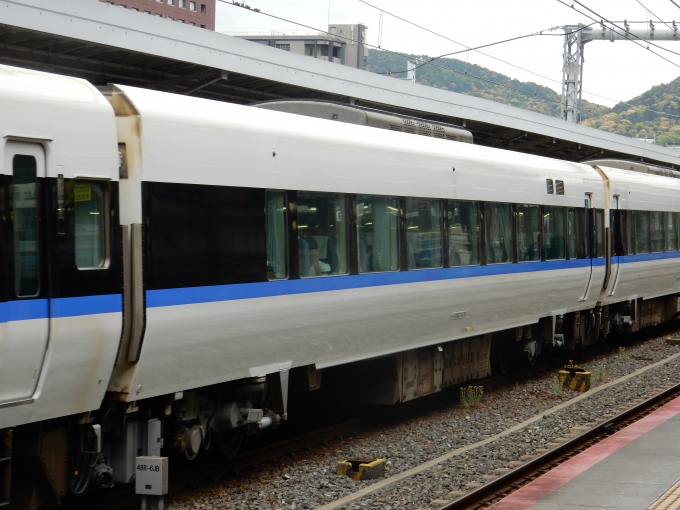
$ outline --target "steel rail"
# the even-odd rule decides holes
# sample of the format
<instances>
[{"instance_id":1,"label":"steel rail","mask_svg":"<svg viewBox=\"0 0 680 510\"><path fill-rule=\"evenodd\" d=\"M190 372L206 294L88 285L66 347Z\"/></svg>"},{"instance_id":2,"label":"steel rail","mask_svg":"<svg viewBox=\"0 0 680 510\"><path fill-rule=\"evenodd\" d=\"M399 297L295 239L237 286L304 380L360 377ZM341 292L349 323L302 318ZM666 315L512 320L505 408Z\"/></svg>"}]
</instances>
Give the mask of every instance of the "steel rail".
<instances>
[{"instance_id":1,"label":"steel rail","mask_svg":"<svg viewBox=\"0 0 680 510\"><path fill-rule=\"evenodd\" d=\"M544 453L504 474L442 506L437 510L460 510L474 508L483 508L503 498L556 466L592 444L601 441L606 436L643 417L673 397L680 393L680 384L677 384L600 423Z\"/></svg>"}]
</instances>

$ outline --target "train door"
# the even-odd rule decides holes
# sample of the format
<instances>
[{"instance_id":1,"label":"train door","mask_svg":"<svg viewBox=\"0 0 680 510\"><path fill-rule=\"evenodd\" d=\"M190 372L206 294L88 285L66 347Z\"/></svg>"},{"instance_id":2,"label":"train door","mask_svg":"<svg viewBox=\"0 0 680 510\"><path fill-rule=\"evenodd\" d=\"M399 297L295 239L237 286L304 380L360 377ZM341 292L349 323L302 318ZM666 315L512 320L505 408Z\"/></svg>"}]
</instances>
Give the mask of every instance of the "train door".
<instances>
[{"instance_id":1,"label":"train door","mask_svg":"<svg viewBox=\"0 0 680 510\"><path fill-rule=\"evenodd\" d=\"M610 258L610 275L607 292L607 296L614 295L617 286L620 264L620 258L622 246L620 241L621 237L621 228L619 208L619 195L614 195L612 198L610 214L609 253L605 255Z\"/></svg>"},{"instance_id":2,"label":"train door","mask_svg":"<svg viewBox=\"0 0 680 510\"><path fill-rule=\"evenodd\" d=\"M592 193L586 193L584 206L585 208L585 213L583 217L582 231L585 253L585 257L588 264L587 282L580 301L584 301L587 300L592 281L593 264L592 235L592 227L593 223L592 218L592 210L591 206L592 202Z\"/></svg>"},{"instance_id":3,"label":"train door","mask_svg":"<svg viewBox=\"0 0 680 510\"><path fill-rule=\"evenodd\" d=\"M25 400L31 397L36 387L47 347L49 331L48 308L45 268L42 255L44 251L41 220L39 179L45 177L45 152L40 144L8 141L4 147L4 171L0 178L0 252L2 301L0 305L0 403Z\"/></svg>"}]
</instances>

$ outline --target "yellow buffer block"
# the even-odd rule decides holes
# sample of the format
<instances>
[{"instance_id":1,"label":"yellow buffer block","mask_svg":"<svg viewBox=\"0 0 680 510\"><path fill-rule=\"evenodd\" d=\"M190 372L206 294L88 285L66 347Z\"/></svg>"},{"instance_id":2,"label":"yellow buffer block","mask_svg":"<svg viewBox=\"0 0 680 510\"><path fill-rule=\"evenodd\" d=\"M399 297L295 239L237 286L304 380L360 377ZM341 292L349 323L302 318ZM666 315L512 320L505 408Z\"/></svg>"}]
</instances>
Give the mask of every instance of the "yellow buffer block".
<instances>
[{"instance_id":1,"label":"yellow buffer block","mask_svg":"<svg viewBox=\"0 0 680 510\"><path fill-rule=\"evenodd\" d=\"M585 392L589 390L591 386L591 372L580 369L563 369L558 372L558 384L565 389L569 389L580 392Z\"/></svg>"},{"instance_id":2,"label":"yellow buffer block","mask_svg":"<svg viewBox=\"0 0 680 510\"><path fill-rule=\"evenodd\" d=\"M350 459L338 463L337 468L337 475L347 476L356 481L371 480L384 477L385 473L385 459Z\"/></svg>"}]
</instances>

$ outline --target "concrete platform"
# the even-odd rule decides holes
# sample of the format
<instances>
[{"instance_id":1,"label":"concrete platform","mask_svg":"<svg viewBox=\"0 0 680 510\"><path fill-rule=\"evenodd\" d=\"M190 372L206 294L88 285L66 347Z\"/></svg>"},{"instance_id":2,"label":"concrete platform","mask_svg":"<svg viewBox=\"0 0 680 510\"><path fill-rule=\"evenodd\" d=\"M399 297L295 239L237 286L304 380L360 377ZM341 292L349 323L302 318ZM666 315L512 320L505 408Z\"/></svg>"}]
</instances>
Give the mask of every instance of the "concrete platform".
<instances>
[{"instance_id":1,"label":"concrete platform","mask_svg":"<svg viewBox=\"0 0 680 510\"><path fill-rule=\"evenodd\" d=\"M564 463L490 507L495 510L579 510L601 508L635 510L680 508L680 490L676 484L680 479L680 396L653 413L620 431Z\"/></svg>"}]
</instances>

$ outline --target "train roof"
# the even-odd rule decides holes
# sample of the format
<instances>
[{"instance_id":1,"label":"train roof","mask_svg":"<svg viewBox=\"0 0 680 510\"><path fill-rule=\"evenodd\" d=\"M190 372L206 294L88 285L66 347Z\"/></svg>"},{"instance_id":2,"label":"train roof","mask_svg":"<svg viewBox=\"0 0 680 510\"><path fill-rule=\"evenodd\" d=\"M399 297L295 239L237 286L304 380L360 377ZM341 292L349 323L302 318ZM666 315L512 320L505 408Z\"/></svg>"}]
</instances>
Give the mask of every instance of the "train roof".
<instances>
[{"instance_id":1,"label":"train roof","mask_svg":"<svg viewBox=\"0 0 680 510\"><path fill-rule=\"evenodd\" d=\"M598 191L602 181L595 170L585 165L495 149L355 125L125 86L116 86L114 93L121 93L140 116L144 165L143 180L267 188L410 196L491 200L503 202L552 203L582 207L585 191ZM561 180L565 183L565 196L547 195L546 179Z\"/></svg>"},{"instance_id":2,"label":"train roof","mask_svg":"<svg viewBox=\"0 0 680 510\"><path fill-rule=\"evenodd\" d=\"M94 86L84 80L41 72L0 65L0 128L5 139L38 143L46 147L46 171L48 177L56 177L58 173L68 177L93 177L118 180L118 159L114 115L108 102Z\"/></svg>"}]
</instances>

